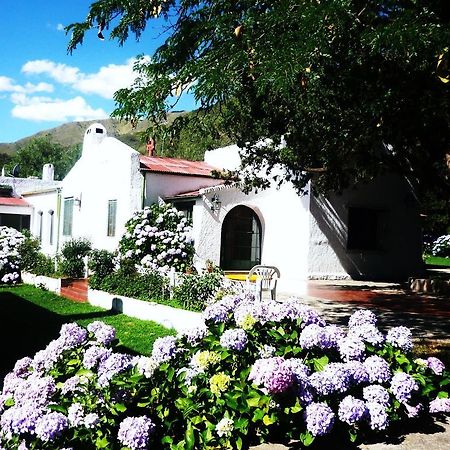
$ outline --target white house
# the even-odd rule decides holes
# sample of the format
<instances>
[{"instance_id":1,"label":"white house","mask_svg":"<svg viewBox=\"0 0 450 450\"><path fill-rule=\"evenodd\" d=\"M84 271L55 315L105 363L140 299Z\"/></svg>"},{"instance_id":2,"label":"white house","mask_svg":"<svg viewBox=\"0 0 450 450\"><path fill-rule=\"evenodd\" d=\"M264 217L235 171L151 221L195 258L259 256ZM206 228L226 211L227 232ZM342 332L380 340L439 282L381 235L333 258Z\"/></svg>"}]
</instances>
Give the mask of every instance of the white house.
<instances>
[{"instance_id":1,"label":"white house","mask_svg":"<svg viewBox=\"0 0 450 450\"><path fill-rule=\"evenodd\" d=\"M115 249L124 230L124 225L134 211L162 199L173 204L192 218L197 262L211 260L226 270L235 271L246 270L259 263L276 266L281 270L280 289L293 292L301 292L308 278L405 279L421 270L421 231L417 206L409 185L401 177L386 175L369 184L345 191L342 195L317 196L310 185L305 195L299 196L290 183L285 183L278 190L275 186L257 193L244 194L237 184L227 185L214 178L211 173L214 169L235 168L240 164L238 147L231 146L206 152L204 161L191 161L140 154L115 138L109 137L103 125L93 123L85 133L82 156L62 182L45 187L22 190L23 207L32 211L30 225L34 234L40 236L44 250L50 253L57 251L65 240L74 237L88 237L96 248Z\"/></svg>"}]
</instances>

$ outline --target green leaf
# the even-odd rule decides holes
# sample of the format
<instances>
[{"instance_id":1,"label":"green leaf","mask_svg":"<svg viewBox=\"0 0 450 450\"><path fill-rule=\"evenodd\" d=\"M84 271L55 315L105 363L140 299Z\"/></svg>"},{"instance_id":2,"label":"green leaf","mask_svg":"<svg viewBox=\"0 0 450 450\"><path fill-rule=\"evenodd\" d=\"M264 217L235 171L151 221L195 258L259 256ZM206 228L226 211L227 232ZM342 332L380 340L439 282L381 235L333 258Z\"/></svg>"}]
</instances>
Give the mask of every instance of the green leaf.
<instances>
[{"instance_id":1,"label":"green leaf","mask_svg":"<svg viewBox=\"0 0 450 450\"><path fill-rule=\"evenodd\" d=\"M69 366L73 366L78 364L81 362L77 359L72 359L65 363L65 364Z\"/></svg>"},{"instance_id":2,"label":"green leaf","mask_svg":"<svg viewBox=\"0 0 450 450\"><path fill-rule=\"evenodd\" d=\"M276 417L273 415L265 415L263 418L263 423L267 426L271 425L276 422Z\"/></svg>"},{"instance_id":3,"label":"green leaf","mask_svg":"<svg viewBox=\"0 0 450 450\"><path fill-rule=\"evenodd\" d=\"M242 443L242 438L240 437L239 436L236 440L236 448L239 450L243 449L242 448L243 442Z\"/></svg>"},{"instance_id":4,"label":"green leaf","mask_svg":"<svg viewBox=\"0 0 450 450\"><path fill-rule=\"evenodd\" d=\"M265 415L265 411L260 409L256 409L254 412L252 419L253 422L256 422L262 420Z\"/></svg>"},{"instance_id":5,"label":"green leaf","mask_svg":"<svg viewBox=\"0 0 450 450\"><path fill-rule=\"evenodd\" d=\"M13 398L8 398L4 403L5 406L10 407L14 406L15 404L15 402Z\"/></svg>"},{"instance_id":6,"label":"green leaf","mask_svg":"<svg viewBox=\"0 0 450 450\"><path fill-rule=\"evenodd\" d=\"M305 432L300 434L300 440L305 447L309 446L313 443L315 438L314 437L309 431L307 431Z\"/></svg>"},{"instance_id":7,"label":"green leaf","mask_svg":"<svg viewBox=\"0 0 450 450\"><path fill-rule=\"evenodd\" d=\"M194 448L195 444L195 436L193 427L191 422L188 422L188 423L185 434L185 442L186 444L185 449L187 450L191 450Z\"/></svg>"},{"instance_id":8,"label":"green leaf","mask_svg":"<svg viewBox=\"0 0 450 450\"><path fill-rule=\"evenodd\" d=\"M107 448L109 447L109 443L107 437L105 436L104 435L101 439L100 435L96 440L95 444L97 449Z\"/></svg>"},{"instance_id":9,"label":"green leaf","mask_svg":"<svg viewBox=\"0 0 450 450\"><path fill-rule=\"evenodd\" d=\"M247 398L247 405L250 407L259 407L260 397L254 397L252 398Z\"/></svg>"},{"instance_id":10,"label":"green leaf","mask_svg":"<svg viewBox=\"0 0 450 450\"><path fill-rule=\"evenodd\" d=\"M324 368L329 362L329 358L325 355L320 358L315 358L312 360L314 367L315 371L318 372L322 371Z\"/></svg>"},{"instance_id":11,"label":"green leaf","mask_svg":"<svg viewBox=\"0 0 450 450\"><path fill-rule=\"evenodd\" d=\"M440 391L439 393L438 391L437 398L448 398L449 396L448 392L444 391Z\"/></svg>"},{"instance_id":12,"label":"green leaf","mask_svg":"<svg viewBox=\"0 0 450 450\"><path fill-rule=\"evenodd\" d=\"M115 405L114 403L114 408L119 412L124 412L128 409L127 408L123 403L116 403Z\"/></svg>"}]
</instances>

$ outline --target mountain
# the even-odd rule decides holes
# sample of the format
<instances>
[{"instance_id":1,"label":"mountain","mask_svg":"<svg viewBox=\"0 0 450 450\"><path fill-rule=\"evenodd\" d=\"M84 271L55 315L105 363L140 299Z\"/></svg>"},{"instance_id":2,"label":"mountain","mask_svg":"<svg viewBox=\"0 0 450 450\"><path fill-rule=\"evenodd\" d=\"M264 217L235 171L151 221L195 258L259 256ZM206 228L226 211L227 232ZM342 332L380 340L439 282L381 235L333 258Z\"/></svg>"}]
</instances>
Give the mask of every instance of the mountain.
<instances>
[{"instance_id":1,"label":"mountain","mask_svg":"<svg viewBox=\"0 0 450 450\"><path fill-rule=\"evenodd\" d=\"M139 121L136 127L132 127L129 122L121 121L114 119L95 120L66 123L57 127L39 132L33 135L19 140L13 143L0 143L0 153L12 154L19 148L31 140L38 137L44 137L54 142L66 147L82 144L84 134L89 125L95 122L103 124L107 130L109 135L117 138L126 144L137 150L143 151L145 147L145 143L141 142L139 133L144 131L149 125L149 121ZM177 112L168 113L168 122L172 122L177 117L186 113L182 111Z\"/></svg>"}]
</instances>

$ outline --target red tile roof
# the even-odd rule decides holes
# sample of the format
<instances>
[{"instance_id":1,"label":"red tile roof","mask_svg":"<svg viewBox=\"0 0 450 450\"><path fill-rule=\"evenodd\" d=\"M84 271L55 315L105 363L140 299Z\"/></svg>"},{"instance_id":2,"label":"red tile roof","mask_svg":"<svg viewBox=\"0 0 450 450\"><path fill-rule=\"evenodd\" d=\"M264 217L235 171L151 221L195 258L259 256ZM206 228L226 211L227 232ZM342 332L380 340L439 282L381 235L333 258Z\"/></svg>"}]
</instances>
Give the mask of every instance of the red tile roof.
<instances>
[{"instance_id":1,"label":"red tile roof","mask_svg":"<svg viewBox=\"0 0 450 450\"><path fill-rule=\"evenodd\" d=\"M202 161L192 161L174 158L140 155L140 160L142 169L152 172L172 174L197 176L208 177L212 177L211 172L218 169Z\"/></svg>"},{"instance_id":2,"label":"red tile roof","mask_svg":"<svg viewBox=\"0 0 450 450\"><path fill-rule=\"evenodd\" d=\"M0 197L0 205L9 206L24 206L26 207L31 205L23 199L22 198L10 197Z\"/></svg>"}]
</instances>

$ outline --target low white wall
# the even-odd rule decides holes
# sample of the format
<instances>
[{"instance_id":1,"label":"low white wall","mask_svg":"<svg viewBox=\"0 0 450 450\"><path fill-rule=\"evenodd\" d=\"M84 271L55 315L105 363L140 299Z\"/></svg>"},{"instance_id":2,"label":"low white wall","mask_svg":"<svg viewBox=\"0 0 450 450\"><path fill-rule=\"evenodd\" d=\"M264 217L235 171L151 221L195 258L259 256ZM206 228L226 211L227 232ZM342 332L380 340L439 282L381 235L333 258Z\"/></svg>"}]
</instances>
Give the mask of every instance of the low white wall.
<instances>
[{"instance_id":1,"label":"low white wall","mask_svg":"<svg viewBox=\"0 0 450 450\"><path fill-rule=\"evenodd\" d=\"M92 289L88 289L88 300L90 304L108 309L113 309L121 312L126 315L144 320L151 320L160 324L168 328L173 328L178 332L200 325L202 321L200 313L179 309L156 303L139 300Z\"/></svg>"},{"instance_id":2,"label":"low white wall","mask_svg":"<svg viewBox=\"0 0 450 450\"><path fill-rule=\"evenodd\" d=\"M60 294L61 286L61 278L53 278L45 276L32 274L27 272L21 272L21 276L23 283L33 285L37 287L44 286L48 290L55 293Z\"/></svg>"}]
</instances>

